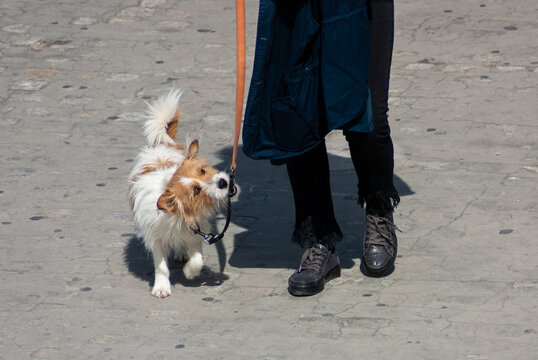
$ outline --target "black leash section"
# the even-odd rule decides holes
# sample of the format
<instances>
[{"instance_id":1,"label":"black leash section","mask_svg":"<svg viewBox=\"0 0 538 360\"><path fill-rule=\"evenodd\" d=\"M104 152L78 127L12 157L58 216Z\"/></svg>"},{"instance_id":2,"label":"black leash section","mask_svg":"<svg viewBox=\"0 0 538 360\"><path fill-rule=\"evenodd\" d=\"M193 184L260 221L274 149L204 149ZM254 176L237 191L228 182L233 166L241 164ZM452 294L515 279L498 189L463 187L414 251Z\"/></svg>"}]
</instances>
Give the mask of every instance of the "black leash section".
<instances>
[{"instance_id":1,"label":"black leash section","mask_svg":"<svg viewBox=\"0 0 538 360\"><path fill-rule=\"evenodd\" d=\"M218 234L206 233L202 232L199 225L197 223L197 229L192 229L195 234L202 236L206 244L211 245L222 239L230 223L231 219L232 208L231 203L231 198L236 195L237 191L237 187L235 185L235 169L232 169L230 173L230 178L228 190L227 203L227 211L226 222L222 231Z\"/></svg>"}]
</instances>

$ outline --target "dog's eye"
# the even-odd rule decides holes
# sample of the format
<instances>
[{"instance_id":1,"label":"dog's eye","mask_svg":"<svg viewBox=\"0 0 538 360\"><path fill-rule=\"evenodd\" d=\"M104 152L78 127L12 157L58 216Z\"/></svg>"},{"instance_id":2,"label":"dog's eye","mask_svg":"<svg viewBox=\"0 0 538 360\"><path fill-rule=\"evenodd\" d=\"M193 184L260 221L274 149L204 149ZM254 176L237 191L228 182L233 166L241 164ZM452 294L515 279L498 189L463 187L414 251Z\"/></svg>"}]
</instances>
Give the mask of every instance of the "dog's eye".
<instances>
[{"instance_id":1,"label":"dog's eye","mask_svg":"<svg viewBox=\"0 0 538 360\"><path fill-rule=\"evenodd\" d=\"M206 170L203 168L200 169L202 175L205 175L206 174Z\"/></svg>"},{"instance_id":2,"label":"dog's eye","mask_svg":"<svg viewBox=\"0 0 538 360\"><path fill-rule=\"evenodd\" d=\"M195 196L200 194L201 190L202 190L200 186L196 186L193 188L193 192Z\"/></svg>"}]
</instances>

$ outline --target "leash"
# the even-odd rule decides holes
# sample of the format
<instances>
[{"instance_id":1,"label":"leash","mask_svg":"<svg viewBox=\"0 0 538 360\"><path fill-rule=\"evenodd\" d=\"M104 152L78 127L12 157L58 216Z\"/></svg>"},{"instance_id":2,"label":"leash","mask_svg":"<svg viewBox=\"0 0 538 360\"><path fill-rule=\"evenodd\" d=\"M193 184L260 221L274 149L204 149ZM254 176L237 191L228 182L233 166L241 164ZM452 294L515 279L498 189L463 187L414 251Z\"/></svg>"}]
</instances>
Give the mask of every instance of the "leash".
<instances>
[{"instance_id":1,"label":"leash","mask_svg":"<svg viewBox=\"0 0 538 360\"><path fill-rule=\"evenodd\" d=\"M205 242L210 245L222 239L230 223L232 210L231 203L231 199L237 192L237 188L235 185L236 164L243 108L245 82L246 46L245 13L245 0L236 0L236 57L237 61L236 92L235 123L235 127L233 148L232 163L230 167L230 180L228 189L227 204L227 211L226 222L222 231L218 234L206 233L202 232L198 224L196 229L192 229L195 234L202 236Z\"/></svg>"},{"instance_id":2,"label":"leash","mask_svg":"<svg viewBox=\"0 0 538 360\"><path fill-rule=\"evenodd\" d=\"M232 209L231 206L231 198L237 193L237 189L231 176L230 181L228 192L227 205L227 212L226 221L224 226L221 232L217 234L209 233L205 233L201 231L200 226L196 223L197 229L192 229L195 234L202 236L205 243L211 245L215 243L223 238L231 220Z\"/></svg>"}]
</instances>

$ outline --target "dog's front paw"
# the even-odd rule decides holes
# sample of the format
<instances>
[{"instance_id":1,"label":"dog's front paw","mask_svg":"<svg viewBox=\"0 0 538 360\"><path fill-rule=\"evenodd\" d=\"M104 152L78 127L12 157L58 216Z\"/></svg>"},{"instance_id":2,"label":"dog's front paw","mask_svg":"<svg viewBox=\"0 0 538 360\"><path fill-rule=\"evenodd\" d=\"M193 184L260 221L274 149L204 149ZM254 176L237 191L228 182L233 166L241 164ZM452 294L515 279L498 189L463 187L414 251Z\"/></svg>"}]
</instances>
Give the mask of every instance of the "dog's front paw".
<instances>
[{"instance_id":1,"label":"dog's front paw","mask_svg":"<svg viewBox=\"0 0 538 360\"><path fill-rule=\"evenodd\" d=\"M195 253L189 260L185 265L183 269L184 274L187 279L191 280L198 276L200 273L203 267L203 258L201 254L199 253Z\"/></svg>"},{"instance_id":2,"label":"dog's front paw","mask_svg":"<svg viewBox=\"0 0 538 360\"><path fill-rule=\"evenodd\" d=\"M169 281L168 282L164 282L156 283L155 284L151 293L154 296L162 299L167 297L171 295L171 285Z\"/></svg>"}]
</instances>

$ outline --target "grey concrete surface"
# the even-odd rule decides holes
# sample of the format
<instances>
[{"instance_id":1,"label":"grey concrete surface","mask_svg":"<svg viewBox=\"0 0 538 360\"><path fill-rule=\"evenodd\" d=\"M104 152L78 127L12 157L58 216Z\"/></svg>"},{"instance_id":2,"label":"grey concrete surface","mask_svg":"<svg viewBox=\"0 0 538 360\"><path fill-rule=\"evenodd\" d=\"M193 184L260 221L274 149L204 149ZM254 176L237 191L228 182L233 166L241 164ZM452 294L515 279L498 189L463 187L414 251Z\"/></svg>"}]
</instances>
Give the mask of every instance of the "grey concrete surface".
<instances>
[{"instance_id":1,"label":"grey concrete surface","mask_svg":"<svg viewBox=\"0 0 538 360\"><path fill-rule=\"evenodd\" d=\"M238 179L243 191L234 207L233 224L222 243L205 249L207 267L198 281L185 280L179 264L173 265L173 296L163 300L151 297L152 261L134 235L127 197L127 176L143 140L140 128L145 102L176 86L184 89L179 139L199 137L202 154L223 170L230 162L235 85L235 14L233 1L203 0L127 0L61 1L1 0L0 15L0 359L538 359L538 192L538 5L535 0L396 1L396 33L390 97L390 116L396 152L395 180L403 198L394 218L402 231L395 272L382 279L368 278L359 270L364 214L356 204L356 181L345 141L339 132L329 135L335 207L345 237L338 249L344 266L342 277L330 282L323 293L309 298L293 298L286 292L287 280L302 254L289 240L293 224L293 203L284 168L239 157ZM257 0L247 0L248 75L252 65L257 15Z\"/></svg>"}]
</instances>

